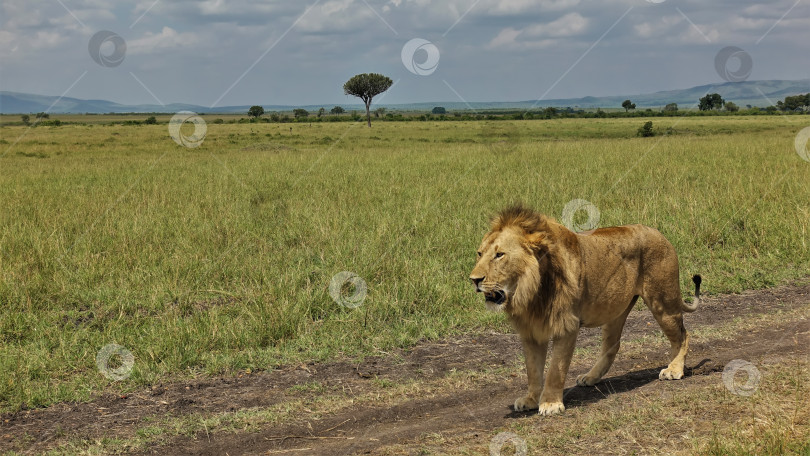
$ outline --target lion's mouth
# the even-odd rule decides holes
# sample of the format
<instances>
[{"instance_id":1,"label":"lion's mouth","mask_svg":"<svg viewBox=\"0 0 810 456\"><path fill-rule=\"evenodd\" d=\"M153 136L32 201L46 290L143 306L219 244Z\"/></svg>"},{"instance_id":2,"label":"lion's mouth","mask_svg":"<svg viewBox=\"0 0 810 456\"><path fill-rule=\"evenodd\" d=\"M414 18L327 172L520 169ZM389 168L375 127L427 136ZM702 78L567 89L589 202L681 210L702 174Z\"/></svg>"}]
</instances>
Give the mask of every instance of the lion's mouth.
<instances>
[{"instance_id":1,"label":"lion's mouth","mask_svg":"<svg viewBox=\"0 0 810 456\"><path fill-rule=\"evenodd\" d=\"M506 299L506 293L501 290L496 290L484 293L486 303L492 303L498 305L500 305L504 303Z\"/></svg>"}]
</instances>

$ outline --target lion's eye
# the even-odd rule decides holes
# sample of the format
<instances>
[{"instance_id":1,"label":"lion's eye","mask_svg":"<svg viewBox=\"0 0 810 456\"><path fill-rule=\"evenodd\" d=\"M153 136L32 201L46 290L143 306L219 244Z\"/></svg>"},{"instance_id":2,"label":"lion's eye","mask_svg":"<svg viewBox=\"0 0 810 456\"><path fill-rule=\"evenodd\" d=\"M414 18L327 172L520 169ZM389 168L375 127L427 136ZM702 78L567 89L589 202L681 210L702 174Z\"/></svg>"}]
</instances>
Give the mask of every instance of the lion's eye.
<instances>
[{"instance_id":1,"label":"lion's eye","mask_svg":"<svg viewBox=\"0 0 810 456\"><path fill-rule=\"evenodd\" d=\"M495 258L500 258L504 256L504 253L502 252L497 252L495 256Z\"/></svg>"},{"instance_id":2,"label":"lion's eye","mask_svg":"<svg viewBox=\"0 0 810 456\"><path fill-rule=\"evenodd\" d=\"M483 252L478 251L477 254L478 257L481 257L482 253Z\"/></svg>"}]
</instances>

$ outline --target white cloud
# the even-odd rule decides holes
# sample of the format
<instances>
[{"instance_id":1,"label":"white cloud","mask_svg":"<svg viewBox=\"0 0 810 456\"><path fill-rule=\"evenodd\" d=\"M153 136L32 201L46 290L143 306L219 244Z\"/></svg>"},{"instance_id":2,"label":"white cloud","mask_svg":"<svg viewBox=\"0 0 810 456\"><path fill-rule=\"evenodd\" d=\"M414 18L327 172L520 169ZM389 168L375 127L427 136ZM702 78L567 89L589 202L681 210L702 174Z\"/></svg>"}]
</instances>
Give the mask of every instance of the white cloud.
<instances>
[{"instance_id":1,"label":"white cloud","mask_svg":"<svg viewBox=\"0 0 810 456\"><path fill-rule=\"evenodd\" d=\"M207 0L193 2L192 4L197 7L203 16L216 17L230 17L242 15L257 15L265 17L282 10L282 6L280 2L252 2L241 0L234 1L232 0L227 1L221 0Z\"/></svg>"},{"instance_id":2,"label":"white cloud","mask_svg":"<svg viewBox=\"0 0 810 456\"><path fill-rule=\"evenodd\" d=\"M742 29L749 30L766 30L774 23L774 19L764 18L754 18L737 16L733 16L729 21L724 23L728 27L734 30L738 30Z\"/></svg>"},{"instance_id":3,"label":"white cloud","mask_svg":"<svg viewBox=\"0 0 810 456\"><path fill-rule=\"evenodd\" d=\"M274 2L242 0L176 0L172 1L160 0L140 0L131 12L131 21L146 13L145 18L146 22L165 24L169 21L173 24L186 24L191 27L200 26L208 26L219 23L228 23L238 25L259 24L267 27L288 20L291 15L300 14L305 4L297 2Z\"/></svg>"},{"instance_id":4,"label":"white cloud","mask_svg":"<svg viewBox=\"0 0 810 456\"><path fill-rule=\"evenodd\" d=\"M755 16L761 18L768 18L777 19L795 3L793 0L787 0L782 2L772 1L764 3L760 3L748 6L742 9L742 13L748 16Z\"/></svg>"},{"instance_id":5,"label":"white cloud","mask_svg":"<svg viewBox=\"0 0 810 456\"><path fill-rule=\"evenodd\" d=\"M656 37L665 37L672 34L680 27L692 27L689 23L684 20L682 16L678 15L667 15L661 17L654 21L647 21L638 23L633 26L633 29L638 37L646 39Z\"/></svg>"},{"instance_id":6,"label":"white cloud","mask_svg":"<svg viewBox=\"0 0 810 456\"><path fill-rule=\"evenodd\" d=\"M381 22L370 8L363 3L352 0L331 0L315 6L301 18L296 27L296 31L307 32L324 33L345 32L362 29L375 24L369 22L372 20Z\"/></svg>"},{"instance_id":7,"label":"white cloud","mask_svg":"<svg viewBox=\"0 0 810 456\"><path fill-rule=\"evenodd\" d=\"M488 48L507 47L512 46L516 44L516 39L521 33L521 31L510 28L502 29L497 36L491 40L487 46Z\"/></svg>"},{"instance_id":8,"label":"white cloud","mask_svg":"<svg viewBox=\"0 0 810 456\"><path fill-rule=\"evenodd\" d=\"M17 42L16 35L10 32L4 30L0 30L0 57L9 58L12 54L16 53L19 48L19 43Z\"/></svg>"},{"instance_id":9,"label":"white cloud","mask_svg":"<svg viewBox=\"0 0 810 456\"><path fill-rule=\"evenodd\" d=\"M546 24L536 24L525 29L527 35L535 37L568 37L581 35L586 31L590 20L575 12L566 14L558 19Z\"/></svg>"},{"instance_id":10,"label":"white cloud","mask_svg":"<svg viewBox=\"0 0 810 456\"><path fill-rule=\"evenodd\" d=\"M559 39L582 35L587 31L590 20L577 13L569 13L549 23L530 25L521 30L510 27L504 28L487 45L488 49L502 48L523 49L541 49L557 44Z\"/></svg>"},{"instance_id":11,"label":"white cloud","mask_svg":"<svg viewBox=\"0 0 810 456\"><path fill-rule=\"evenodd\" d=\"M675 43L682 44L710 45L718 42L721 35L717 29L709 25L697 24L694 26L690 25L682 32L674 36L675 39L670 41Z\"/></svg>"},{"instance_id":12,"label":"white cloud","mask_svg":"<svg viewBox=\"0 0 810 456\"><path fill-rule=\"evenodd\" d=\"M150 54L158 52L163 52L167 50L196 48L203 44L201 36L196 33L190 32L179 33L170 27L164 26L160 33L155 33L147 32L143 37L127 41L127 54L135 55L142 54Z\"/></svg>"},{"instance_id":13,"label":"white cloud","mask_svg":"<svg viewBox=\"0 0 810 456\"><path fill-rule=\"evenodd\" d=\"M497 15L513 15L525 13L556 11L560 11L570 9L578 5L581 0L496 0L490 1L488 12Z\"/></svg>"},{"instance_id":14,"label":"white cloud","mask_svg":"<svg viewBox=\"0 0 810 456\"><path fill-rule=\"evenodd\" d=\"M2 28L9 29L18 29L41 26L45 24L45 20L39 9L25 8L24 5L16 2L4 2L2 6L2 16L6 18Z\"/></svg>"}]
</instances>

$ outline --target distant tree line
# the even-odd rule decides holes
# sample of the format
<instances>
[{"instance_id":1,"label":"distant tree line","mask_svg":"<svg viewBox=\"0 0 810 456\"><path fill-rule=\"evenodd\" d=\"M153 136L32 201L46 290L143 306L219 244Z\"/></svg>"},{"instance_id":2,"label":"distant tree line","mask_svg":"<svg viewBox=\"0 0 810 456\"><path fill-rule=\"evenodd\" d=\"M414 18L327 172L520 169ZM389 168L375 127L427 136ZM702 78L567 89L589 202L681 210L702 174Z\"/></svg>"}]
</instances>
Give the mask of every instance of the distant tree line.
<instances>
[{"instance_id":1,"label":"distant tree line","mask_svg":"<svg viewBox=\"0 0 810 456\"><path fill-rule=\"evenodd\" d=\"M718 93L712 93L700 98L697 105L698 111L680 111L677 103L669 103L659 110L649 108L637 110L635 103L628 99L621 104L625 111L587 110L569 107L561 108L549 107L524 111L516 109L506 110L490 110L480 113L465 111L451 113L445 107L437 106L428 113L409 112L393 113L381 107L373 111L374 117L387 121L468 120L513 120L563 118L599 118L672 116L679 115L690 116L723 115L738 113L746 115L766 115L784 111L810 112L810 94L785 97L785 101L779 101L776 106L770 106L766 108L759 108L748 105L746 110L741 111L740 107L734 103L726 100ZM274 113L260 121L267 122L359 121L363 118L357 111L353 111L347 116L340 116L347 111L338 105L329 111L333 116L325 116L325 108L321 107L313 118L307 110L301 108L293 109L292 116L282 113ZM249 121L259 121L258 116L252 116L249 110ZM256 111L261 108L255 106L250 109ZM367 122L371 111L367 111ZM639 134L644 135L650 132L646 131Z\"/></svg>"},{"instance_id":2,"label":"distant tree line","mask_svg":"<svg viewBox=\"0 0 810 456\"><path fill-rule=\"evenodd\" d=\"M665 117L684 116L803 114L810 114L810 93L785 97L774 105L763 108L753 107L747 104L744 110L731 101L724 100L719 93L707 94L698 100L698 111L689 110L681 111L676 103L669 103L659 110L649 108L636 110L636 104L626 99L622 104L625 111L586 110L574 107L550 107L527 110L512 109L450 112L444 107L436 106L429 113L419 112L391 112L381 106L373 111L375 118L387 121L457 121L480 120L511 120L565 118ZM335 106L328 111L322 106L314 114L302 108L295 108L291 114L283 112L267 113L262 106L255 105L250 107L247 113L248 118L227 120L227 123L246 123L261 122L269 123L308 122L327 122L360 121L364 117L356 111L347 112L342 106ZM22 114L20 118L24 126L58 126L66 124L58 119L51 119L47 111L34 114ZM111 122L111 124L130 125L153 125L158 123L156 116L152 115L143 120L129 120ZM224 119L218 118L210 122L216 124L226 123ZM369 122L371 110L364 119ZM120 114L124 116L133 116L138 114ZM83 122L70 121L78 124Z\"/></svg>"},{"instance_id":3,"label":"distant tree line","mask_svg":"<svg viewBox=\"0 0 810 456\"><path fill-rule=\"evenodd\" d=\"M776 107L781 111L800 111L805 112L810 110L810 93L802 95L788 96L783 100L777 102Z\"/></svg>"}]
</instances>

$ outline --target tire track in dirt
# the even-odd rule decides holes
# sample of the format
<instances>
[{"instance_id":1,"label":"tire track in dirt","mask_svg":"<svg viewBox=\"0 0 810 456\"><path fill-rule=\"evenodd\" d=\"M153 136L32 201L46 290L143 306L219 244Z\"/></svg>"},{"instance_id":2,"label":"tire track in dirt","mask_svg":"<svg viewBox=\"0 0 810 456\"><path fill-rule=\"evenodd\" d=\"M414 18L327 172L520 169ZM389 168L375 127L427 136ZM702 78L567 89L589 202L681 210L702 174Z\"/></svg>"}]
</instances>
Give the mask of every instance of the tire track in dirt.
<instances>
[{"instance_id":1,"label":"tire track in dirt","mask_svg":"<svg viewBox=\"0 0 810 456\"><path fill-rule=\"evenodd\" d=\"M171 454L206 455L299 454L328 455L364 454L389 445L412 442L429 433L469 433L479 431L485 434L503 425L505 420L535 415L536 412L514 412L509 405L525 391L525 380L522 375L500 383L488 384L442 396L411 400L392 407L367 407L338 413L323 420L305 420L300 423L268 429L256 433L223 435L207 440L205 435L178 439L171 445ZM810 344L810 320L776 325L747 333L733 341L714 341L690 353L691 361L684 380L676 383L658 381L658 374L664 363L633 371L633 365L640 362L649 365L648 361L635 358L617 360L611 371L622 373L606 378L595 388L570 387L565 390L566 408L584 407L612 395L630 393L645 385L658 384L656 390L665 390L675 383L677 388L688 387L689 377L718 375L729 361L740 358L752 360L762 358L764 362L798 355L807 357L807 348ZM587 372L591 364L579 362L569 370L568 385L579 374ZM763 344L762 340L774 340L774 344Z\"/></svg>"},{"instance_id":2,"label":"tire track in dirt","mask_svg":"<svg viewBox=\"0 0 810 456\"><path fill-rule=\"evenodd\" d=\"M378 389L370 379L381 378L394 380L414 379L427 381L444 377L453 370L479 369L513 364L520 353L519 342L514 334L480 334L438 343L427 343L383 357L368 358L360 363L341 362L317 365L308 364L234 378L226 377L154 386L123 398L108 394L86 403L59 404L48 408L5 414L0 418L0 451L39 452L53 447L68 437L129 437L142 425L144 418L166 415L181 416L195 412L212 413L233 411L251 407L265 407L303 397L288 390L293 386L313 382L348 391L349 397ZM223 433L172 438L166 446L151 449L148 454L257 454L268 451L298 450L289 454L347 454L368 452L395 443L408 442L428 432L446 431L463 432L488 431L503 425L505 419L523 417L507 408L525 388L524 375L515 376L493 384L486 383L448 395L410 400L392 407L365 406L342 411L318 421L302 419L298 422L266 429L253 433ZM735 357L747 359L771 353L778 357L806 354L808 323L806 319L739 335L734 341L693 342L688 360L692 375L712 375ZM740 317L774 313L810 303L810 284L747 292L742 294L708 297L698 313L687 316L687 328L708 328ZM619 395L656 381L669 345L663 342L634 358L620 352L610 374L624 373L604 380L598 387ZM661 333L649 312L644 310L632 313L625 328L623 339ZM591 388L570 388L566 393L566 407L585 406L604 397L599 391ZM577 347L599 347L599 330L582 330ZM575 356L568 381L587 370L589 364ZM761 344L762 339L776 341L772 347ZM15 436L28 435L24 446Z\"/></svg>"}]
</instances>

